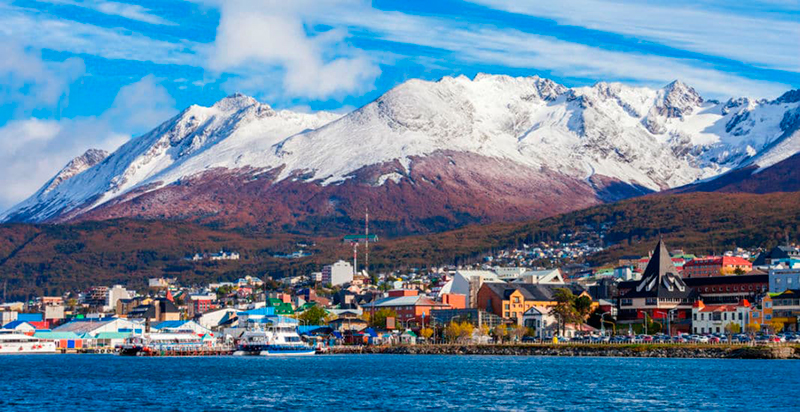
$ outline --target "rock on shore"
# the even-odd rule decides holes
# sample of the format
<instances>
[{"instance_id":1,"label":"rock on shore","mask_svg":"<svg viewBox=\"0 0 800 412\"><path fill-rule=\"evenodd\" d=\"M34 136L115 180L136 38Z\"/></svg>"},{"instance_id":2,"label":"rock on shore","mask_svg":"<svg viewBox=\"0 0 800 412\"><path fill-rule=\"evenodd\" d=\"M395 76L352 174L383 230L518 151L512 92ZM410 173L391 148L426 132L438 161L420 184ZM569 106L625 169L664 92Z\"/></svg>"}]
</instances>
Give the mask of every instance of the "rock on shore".
<instances>
[{"instance_id":1,"label":"rock on shore","mask_svg":"<svg viewBox=\"0 0 800 412\"><path fill-rule=\"evenodd\" d=\"M677 358L722 358L745 359L800 359L800 348L792 346L747 346L725 345L537 345L420 345L345 347L337 348L331 352L336 354L349 353L376 354L442 355L505 355L528 356L583 356L628 357Z\"/></svg>"}]
</instances>

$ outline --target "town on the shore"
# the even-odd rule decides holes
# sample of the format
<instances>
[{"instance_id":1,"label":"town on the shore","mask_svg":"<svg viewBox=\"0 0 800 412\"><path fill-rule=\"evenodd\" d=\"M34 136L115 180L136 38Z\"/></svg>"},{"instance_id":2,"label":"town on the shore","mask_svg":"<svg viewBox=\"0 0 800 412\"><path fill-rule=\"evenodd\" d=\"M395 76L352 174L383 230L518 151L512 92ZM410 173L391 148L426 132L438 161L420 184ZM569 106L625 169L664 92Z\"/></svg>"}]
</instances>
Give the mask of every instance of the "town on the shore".
<instances>
[{"instance_id":1,"label":"town on the shore","mask_svg":"<svg viewBox=\"0 0 800 412\"><path fill-rule=\"evenodd\" d=\"M146 288L132 290L120 285L100 285L58 296L43 296L23 302L4 302L0 307L1 331L34 338L33 342L51 342L58 352L115 352L132 340L158 336L196 355L205 351L216 354L232 353L248 331L263 324L288 325L305 344L321 353L348 346L458 344L586 344L780 344L800 342L800 249L788 243L765 250L738 249L711 256L696 256L685 250L671 249L660 239L646 256L623 256L612 264L594 268L556 258L571 258L594 249L565 243L505 250L486 255L478 264L371 273L357 260L332 262L320 271L276 280L262 273L232 281L189 286L169 278L151 278ZM227 261L241 258L234 250L211 254L194 253L187 259ZM558 267L535 267L530 264L544 256L553 257Z\"/></svg>"}]
</instances>

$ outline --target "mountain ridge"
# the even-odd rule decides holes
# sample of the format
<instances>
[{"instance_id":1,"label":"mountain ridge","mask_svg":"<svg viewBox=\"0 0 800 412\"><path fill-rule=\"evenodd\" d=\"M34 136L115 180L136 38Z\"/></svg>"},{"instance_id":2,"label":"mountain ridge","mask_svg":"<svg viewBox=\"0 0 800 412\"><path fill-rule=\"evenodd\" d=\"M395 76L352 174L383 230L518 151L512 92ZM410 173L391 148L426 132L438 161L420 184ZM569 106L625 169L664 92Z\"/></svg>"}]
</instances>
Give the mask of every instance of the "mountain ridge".
<instances>
[{"instance_id":1,"label":"mountain ridge","mask_svg":"<svg viewBox=\"0 0 800 412\"><path fill-rule=\"evenodd\" d=\"M134 138L106 157L47 191L42 190L0 215L2 221L48 222L125 217L188 219L231 226L257 224L256 220L283 230L311 221L346 222L362 214L366 206L377 211L375 219L397 227L397 233L438 230L470 223L485 223L542 217L649 192L675 188L758 163L764 169L799 151L800 99L793 90L774 100L731 99L723 103L704 99L693 88L677 80L658 90L602 81L592 86L570 88L537 76L525 77L479 74L472 78L447 76L435 82L411 79L345 116L322 112L310 114L280 111L243 94L233 94L208 107L193 105L141 137ZM382 216L380 203L401 202L404 196L419 203L433 197L444 203L436 207L408 205L408 211L386 206ZM247 221L236 221L248 212L242 208L258 208ZM484 206L467 204L481 198ZM495 213L505 204L517 205ZM168 202L181 198L173 208Z\"/></svg>"}]
</instances>

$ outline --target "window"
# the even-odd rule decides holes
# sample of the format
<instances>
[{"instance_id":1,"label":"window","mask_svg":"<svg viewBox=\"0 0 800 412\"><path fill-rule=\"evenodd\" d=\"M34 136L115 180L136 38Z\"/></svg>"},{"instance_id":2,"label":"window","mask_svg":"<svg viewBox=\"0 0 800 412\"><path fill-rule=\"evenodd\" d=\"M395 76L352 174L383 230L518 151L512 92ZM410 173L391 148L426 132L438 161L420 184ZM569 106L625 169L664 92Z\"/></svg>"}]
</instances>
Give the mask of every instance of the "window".
<instances>
[{"instance_id":1,"label":"window","mask_svg":"<svg viewBox=\"0 0 800 412\"><path fill-rule=\"evenodd\" d=\"M505 310L509 310L510 309L510 305L509 304L505 304L504 307Z\"/></svg>"},{"instance_id":2,"label":"window","mask_svg":"<svg viewBox=\"0 0 800 412\"><path fill-rule=\"evenodd\" d=\"M657 305L658 303L658 299L656 298L647 298L646 301L646 305Z\"/></svg>"},{"instance_id":3,"label":"window","mask_svg":"<svg viewBox=\"0 0 800 412\"><path fill-rule=\"evenodd\" d=\"M629 299L622 299L621 302L621 306L632 306L632 299L628 298Z\"/></svg>"},{"instance_id":4,"label":"window","mask_svg":"<svg viewBox=\"0 0 800 412\"><path fill-rule=\"evenodd\" d=\"M771 320L772 316L773 315L767 314L765 316L766 321L767 320Z\"/></svg>"},{"instance_id":5,"label":"window","mask_svg":"<svg viewBox=\"0 0 800 412\"><path fill-rule=\"evenodd\" d=\"M695 320L696 322L697 318L697 314L694 314L693 316L693 320Z\"/></svg>"},{"instance_id":6,"label":"window","mask_svg":"<svg viewBox=\"0 0 800 412\"><path fill-rule=\"evenodd\" d=\"M515 297L514 299L514 303L519 303L519 297Z\"/></svg>"}]
</instances>

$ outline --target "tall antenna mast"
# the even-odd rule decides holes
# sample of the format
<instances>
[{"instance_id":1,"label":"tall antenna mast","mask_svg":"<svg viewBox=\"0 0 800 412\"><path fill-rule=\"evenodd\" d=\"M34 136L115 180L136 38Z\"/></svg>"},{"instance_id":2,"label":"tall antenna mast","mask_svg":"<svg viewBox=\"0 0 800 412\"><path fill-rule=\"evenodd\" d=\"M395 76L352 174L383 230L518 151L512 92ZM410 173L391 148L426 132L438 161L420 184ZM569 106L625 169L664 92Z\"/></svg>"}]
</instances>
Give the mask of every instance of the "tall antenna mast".
<instances>
[{"instance_id":1,"label":"tall antenna mast","mask_svg":"<svg viewBox=\"0 0 800 412\"><path fill-rule=\"evenodd\" d=\"M365 242L365 269L368 273L369 269L369 214L367 206L365 217L365 237L366 235ZM788 234L787 237L788 240Z\"/></svg>"},{"instance_id":2,"label":"tall antenna mast","mask_svg":"<svg viewBox=\"0 0 800 412\"><path fill-rule=\"evenodd\" d=\"M355 276L357 273L357 253L358 241L354 241L353 243L352 241L353 247L353 275Z\"/></svg>"}]
</instances>

